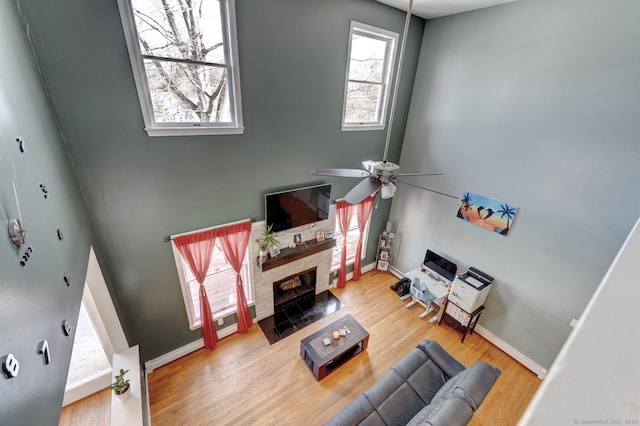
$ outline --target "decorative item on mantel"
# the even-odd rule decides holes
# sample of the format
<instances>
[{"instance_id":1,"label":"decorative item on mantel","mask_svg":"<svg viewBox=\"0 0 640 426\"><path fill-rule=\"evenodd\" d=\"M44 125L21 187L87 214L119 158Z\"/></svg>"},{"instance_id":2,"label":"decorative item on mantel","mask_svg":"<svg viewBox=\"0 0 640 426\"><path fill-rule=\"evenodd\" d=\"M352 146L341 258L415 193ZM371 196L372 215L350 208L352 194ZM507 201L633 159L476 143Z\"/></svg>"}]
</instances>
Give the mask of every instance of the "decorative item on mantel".
<instances>
[{"instance_id":1,"label":"decorative item on mantel","mask_svg":"<svg viewBox=\"0 0 640 426\"><path fill-rule=\"evenodd\" d=\"M268 260L269 250L270 245L277 248L279 243L276 238L278 234L272 231L273 224L270 224L265 230L260 238L256 239L260 253L259 257L261 262L264 262ZM277 255L276 251L274 251L275 255Z\"/></svg>"}]
</instances>

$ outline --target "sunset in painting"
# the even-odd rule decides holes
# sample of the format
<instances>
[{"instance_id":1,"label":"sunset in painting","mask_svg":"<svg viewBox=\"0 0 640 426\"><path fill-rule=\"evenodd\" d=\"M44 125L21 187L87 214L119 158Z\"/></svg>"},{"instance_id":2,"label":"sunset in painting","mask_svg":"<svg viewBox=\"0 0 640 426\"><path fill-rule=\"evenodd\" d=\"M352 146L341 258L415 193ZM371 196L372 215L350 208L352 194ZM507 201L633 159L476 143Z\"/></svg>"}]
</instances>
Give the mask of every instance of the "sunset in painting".
<instances>
[{"instance_id":1,"label":"sunset in painting","mask_svg":"<svg viewBox=\"0 0 640 426\"><path fill-rule=\"evenodd\" d=\"M507 235L510 229L518 209L518 207L496 200L490 199L481 195L465 192L461 199L459 208L457 213L457 217L489 230L496 232L502 235Z\"/></svg>"}]
</instances>

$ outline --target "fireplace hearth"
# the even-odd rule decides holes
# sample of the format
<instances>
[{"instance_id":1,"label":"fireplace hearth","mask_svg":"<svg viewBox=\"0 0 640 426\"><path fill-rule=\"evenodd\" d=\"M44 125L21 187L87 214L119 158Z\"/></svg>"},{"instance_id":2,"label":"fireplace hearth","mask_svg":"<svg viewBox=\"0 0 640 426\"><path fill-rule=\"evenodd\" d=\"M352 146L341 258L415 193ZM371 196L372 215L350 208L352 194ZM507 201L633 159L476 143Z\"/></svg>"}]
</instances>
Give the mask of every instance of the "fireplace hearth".
<instances>
[{"instance_id":1,"label":"fireplace hearth","mask_svg":"<svg viewBox=\"0 0 640 426\"><path fill-rule=\"evenodd\" d=\"M317 295L312 295L303 297L299 297L291 301L273 315L258 322L267 340L272 344L333 313L340 309L344 306L340 300L329 291L325 291Z\"/></svg>"}]
</instances>

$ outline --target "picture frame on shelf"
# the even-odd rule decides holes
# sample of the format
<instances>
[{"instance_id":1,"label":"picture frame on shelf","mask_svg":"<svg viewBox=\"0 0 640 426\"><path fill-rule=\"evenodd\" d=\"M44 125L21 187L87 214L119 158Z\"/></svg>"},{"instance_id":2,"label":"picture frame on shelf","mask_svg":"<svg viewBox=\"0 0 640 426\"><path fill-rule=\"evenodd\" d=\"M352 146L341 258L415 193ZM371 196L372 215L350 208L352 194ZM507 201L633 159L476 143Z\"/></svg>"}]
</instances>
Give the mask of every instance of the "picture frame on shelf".
<instances>
[{"instance_id":1,"label":"picture frame on shelf","mask_svg":"<svg viewBox=\"0 0 640 426\"><path fill-rule=\"evenodd\" d=\"M385 250L384 250L380 252L380 260L384 261L388 261L389 257L389 252Z\"/></svg>"},{"instance_id":2,"label":"picture frame on shelf","mask_svg":"<svg viewBox=\"0 0 640 426\"><path fill-rule=\"evenodd\" d=\"M388 271L389 269L389 262L387 261L379 260L378 262L377 269L383 271Z\"/></svg>"},{"instance_id":3,"label":"picture frame on shelf","mask_svg":"<svg viewBox=\"0 0 640 426\"><path fill-rule=\"evenodd\" d=\"M324 231L317 231L316 234L316 239L319 243L320 242L325 240L325 235Z\"/></svg>"},{"instance_id":4,"label":"picture frame on shelf","mask_svg":"<svg viewBox=\"0 0 640 426\"><path fill-rule=\"evenodd\" d=\"M277 256L280 254L280 250L279 247L274 245L270 245L269 248L269 253L272 258Z\"/></svg>"},{"instance_id":5,"label":"picture frame on shelf","mask_svg":"<svg viewBox=\"0 0 640 426\"><path fill-rule=\"evenodd\" d=\"M301 245L302 241L301 237L301 233L298 233L294 235L293 240L294 244L296 247Z\"/></svg>"},{"instance_id":6,"label":"picture frame on shelf","mask_svg":"<svg viewBox=\"0 0 640 426\"><path fill-rule=\"evenodd\" d=\"M334 237L334 232L332 231L325 231L324 234L326 239L330 239Z\"/></svg>"}]
</instances>

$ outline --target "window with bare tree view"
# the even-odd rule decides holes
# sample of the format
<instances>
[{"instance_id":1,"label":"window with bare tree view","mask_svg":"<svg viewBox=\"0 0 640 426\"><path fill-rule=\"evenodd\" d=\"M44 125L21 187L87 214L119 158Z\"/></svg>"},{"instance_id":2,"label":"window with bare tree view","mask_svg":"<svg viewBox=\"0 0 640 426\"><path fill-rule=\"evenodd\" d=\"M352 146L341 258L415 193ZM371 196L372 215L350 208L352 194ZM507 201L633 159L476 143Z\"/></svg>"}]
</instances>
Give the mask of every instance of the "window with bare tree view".
<instances>
[{"instance_id":1,"label":"window with bare tree view","mask_svg":"<svg viewBox=\"0 0 640 426\"><path fill-rule=\"evenodd\" d=\"M393 59L398 38L398 34L353 21L351 25L343 114L342 130L374 130L383 129L389 96L389 88L393 71Z\"/></svg>"},{"instance_id":2,"label":"window with bare tree view","mask_svg":"<svg viewBox=\"0 0 640 426\"><path fill-rule=\"evenodd\" d=\"M242 131L238 69L235 45L235 17L234 0L119 0L119 4L137 86L147 129L150 135L238 133Z\"/></svg>"}]
</instances>

